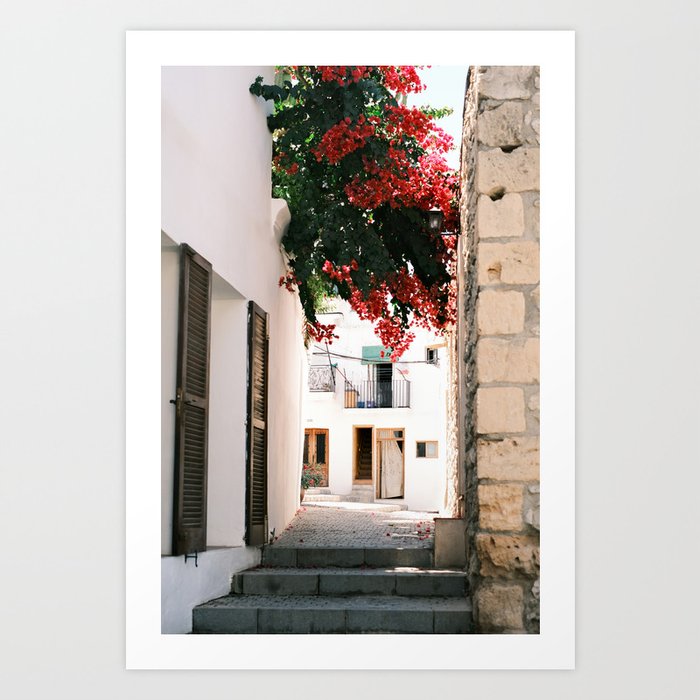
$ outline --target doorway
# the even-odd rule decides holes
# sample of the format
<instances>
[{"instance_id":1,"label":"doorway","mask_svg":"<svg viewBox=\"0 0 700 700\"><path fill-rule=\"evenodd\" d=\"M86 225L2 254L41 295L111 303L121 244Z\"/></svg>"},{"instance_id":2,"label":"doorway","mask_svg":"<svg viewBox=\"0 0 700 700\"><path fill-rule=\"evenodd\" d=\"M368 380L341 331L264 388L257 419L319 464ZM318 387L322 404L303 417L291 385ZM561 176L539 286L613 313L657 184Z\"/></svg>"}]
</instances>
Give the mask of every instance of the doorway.
<instances>
[{"instance_id":1,"label":"doorway","mask_svg":"<svg viewBox=\"0 0 700 700\"><path fill-rule=\"evenodd\" d=\"M393 376L393 366L390 361L389 363L380 363L375 365L375 374L377 390L377 406L381 408L391 408L393 405L393 386L392 382Z\"/></svg>"},{"instance_id":2,"label":"doorway","mask_svg":"<svg viewBox=\"0 0 700 700\"><path fill-rule=\"evenodd\" d=\"M353 476L353 483L360 483L371 484L373 480L373 427L369 426L357 427L354 428L354 453Z\"/></svg>"},{"instance_id":3,"label":"doorway","mask_svg":"<svg viewBox=\"0 0 700 700\"><path fill-rule=\"evenodd\" d=\"M304 464L317 464L322 468L323 477L319 487L328 487L329 461L328 455L329 439L329 429L314 428L305 430L304 438L303 457Z\"/></svg>"},{"instance_id":4,"label":"doorway","mask_svg":"<svg viewBox=\"0 0 700 700\"><path fill-rule=\"evenodd\" d=\"M404 494L404 429L378 429L377 433L378 477L377 496L380 498L402 498Z\"/></svg>"}]
</instances>

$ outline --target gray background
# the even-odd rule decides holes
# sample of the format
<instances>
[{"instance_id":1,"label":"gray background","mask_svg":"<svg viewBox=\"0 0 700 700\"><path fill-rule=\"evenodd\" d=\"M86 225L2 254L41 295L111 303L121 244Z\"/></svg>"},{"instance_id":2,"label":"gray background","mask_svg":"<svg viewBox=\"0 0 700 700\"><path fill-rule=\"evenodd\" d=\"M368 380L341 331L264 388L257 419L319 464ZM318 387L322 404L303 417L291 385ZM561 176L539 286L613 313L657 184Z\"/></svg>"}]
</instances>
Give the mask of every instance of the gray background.
<instances>
[{"instance_id":1,"label":"gray background","mask_svg":"<svg viewBox=\"0 0 700 700\"><path fill-rule=\"evenodd\" d=\"M698 141L697 92L700 83L695 10L689 2L521 2L480 3L355 1L351 3L190 1L56 2L4 3L0 12L0 226L3 249L0 294L2 383L0 461L2 469L1 682L3 695L12 698L222 698L251 693L265 697L346 697L383 691L399 697L578 698L691 698L697 690L697 506L699 457L698 364ZM124 658L124 30L141 29L390 28L403 29L574 29L577 33L577 670L568 672L125 672ZM270 660L285 649L271 639Z\"/></svg>"}]
</instances>

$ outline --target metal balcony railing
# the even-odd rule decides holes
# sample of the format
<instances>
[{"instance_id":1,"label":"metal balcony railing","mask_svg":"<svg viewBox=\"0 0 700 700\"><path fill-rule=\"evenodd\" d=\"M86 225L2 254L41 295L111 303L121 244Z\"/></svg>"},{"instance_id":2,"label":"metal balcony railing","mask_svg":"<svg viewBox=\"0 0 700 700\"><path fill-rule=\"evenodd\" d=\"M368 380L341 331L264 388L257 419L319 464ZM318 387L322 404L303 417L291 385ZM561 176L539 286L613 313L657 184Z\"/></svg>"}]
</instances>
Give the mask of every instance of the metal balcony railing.
<instances>
[{"instance_id":1,"label":"metal balcony railing","mask_svg":"<svg viewBox=\"0 0 700 700\"><path fill-rule=\"evenodd\" d=\"M398 381L345 381L345 408L410 408L410 381L402 380Z\"/></svg>"},{"instance_id":2,"label":"metal balcony railing","mask_svg":"<svg viewBox=\"0 0 700 700\"><path fill-rule=\"evenodd\" d=\"M309 367L308 380L308 385L311 392L335 392L335 368L328 365L314 366Z\"/></svg>"}]
</instances>

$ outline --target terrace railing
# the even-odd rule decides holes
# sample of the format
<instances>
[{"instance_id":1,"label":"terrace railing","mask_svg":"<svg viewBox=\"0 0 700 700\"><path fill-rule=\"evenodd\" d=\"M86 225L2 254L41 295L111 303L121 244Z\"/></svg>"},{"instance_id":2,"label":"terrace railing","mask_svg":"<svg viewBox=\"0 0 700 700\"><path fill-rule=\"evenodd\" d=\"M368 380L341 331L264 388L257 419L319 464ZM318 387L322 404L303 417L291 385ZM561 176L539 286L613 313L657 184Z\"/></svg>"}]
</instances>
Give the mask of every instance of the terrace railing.
<instances>
[{"instance_id":1,"label":"terrace railing","mask_svg":"<svg viewBox=\"0 0 700 700\"><path fill-rule=\"evenodd\" d=\"M396 381L345 381L345 408L410 408L410 381L404 380Z\"/></svg>"}]
</instances>

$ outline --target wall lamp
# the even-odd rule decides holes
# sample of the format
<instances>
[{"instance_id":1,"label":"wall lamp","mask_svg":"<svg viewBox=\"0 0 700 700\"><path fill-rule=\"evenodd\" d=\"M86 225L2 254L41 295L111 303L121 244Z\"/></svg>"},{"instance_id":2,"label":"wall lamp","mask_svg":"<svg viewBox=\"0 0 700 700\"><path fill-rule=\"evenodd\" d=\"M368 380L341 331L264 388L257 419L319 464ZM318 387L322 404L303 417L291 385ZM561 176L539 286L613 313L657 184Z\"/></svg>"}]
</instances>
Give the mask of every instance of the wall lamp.
<instances>
[{"instance_id":1,"label":"wall lamp","mask_svg":"<svg viewBox=\"0 0 700 700\"><path fill-rule=\"evenodd\" d=\"M439 232L444 236L458 235L458 233L445 231L441 230L443 225L444 217L442 211L438 209L432 209L428 211L428 227L431 232Z\"/></svg>"}]
</instances>

